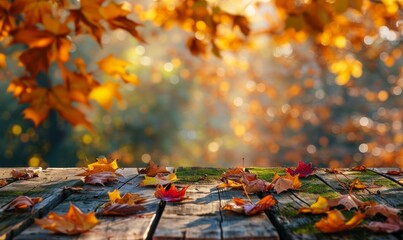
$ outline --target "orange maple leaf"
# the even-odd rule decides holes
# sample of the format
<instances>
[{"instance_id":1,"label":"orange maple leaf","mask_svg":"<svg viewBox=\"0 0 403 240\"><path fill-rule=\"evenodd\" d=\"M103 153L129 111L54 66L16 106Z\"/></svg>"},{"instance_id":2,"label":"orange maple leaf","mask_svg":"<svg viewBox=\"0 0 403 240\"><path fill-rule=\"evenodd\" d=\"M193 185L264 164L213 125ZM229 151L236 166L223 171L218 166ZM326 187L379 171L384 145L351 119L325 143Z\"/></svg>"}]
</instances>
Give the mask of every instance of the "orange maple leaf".
<instances>
[{"instance_id":1,"label":"orange maple leaf","mask_svg":"<svg viewBox=\"0 0 403 240\"><path fill-rule=\"evenodd\" d=\"M365 184L360 181L359 179L355 179L350 185L351 189L365 189L367 188Z\"/></svg>"},{"instance_id":2,"label":"orange maple leaf","mask_svg":"<svg viewBox=\"0 0 403 240\"><path fill-rule=\"evenodd\" d=\"M175 173L171 173L167 175L166 176L160 173L158 173L155 177L151 177L145 176L145 179L140 182L139 186L148 186L165 185L171 183L172 183L178 180L176 175Z\"/></svg>"},{"instance_id":3,"label":"orange maple leaf","mask_svg":"<svg viewBox=\"0 0 403 240\"><path fill-rule=\"evenodd\" d=\"M224 205L223 210L228 210L250 216L250 215L254 215L260 212L270 208L276 204L276 200L275 199L274 200L272 195L267 195L255 204L251 203L239 198L234 198L230 201Z\"/></svg>"},{"instance_id":4,"label":"orange maple leaf","mask_svg":"<svg viewBox=\"0 0 403 240\"><path fill-rule=\"evenodd\" d=\"M10 12L11 5L9 1L1 1L0 4L0 40L9 35L10 31L16 28L16 25L14 17Z\"/></svg>"},{"instance_id":5,"label":"orange maple leaf","mask_svg":"<svg viewBox=\"0 0 403 240\"><path fill-rule=\"evenodd\" d=\"M25 196L19 196L13 200L9 203L5 209L6 210L18 210L16 211L26 210L31 208L36 204L42 201L42 197L32 198Z\"/></svg>"},{"instance_id":6,"label":"orange maple leaf","mask_svg":"<svg viewBox=\"0 0 403 240\"><path fill-rule=\"evenodd\" d=\"M124 29L134 37L141 42L145 42L144 38L140 35L136 29L137 27L142 25L126 17L132 12L126 10L122 8L124 4L118 4L114 2L110 2L106 7L100 9L100 12L104 19L106 19L111 29Z\"/></svg>"},{"instance_id":7,"label":"orange maple leaf","mask_svg":"<svg viewBox=\"0 0 403 240\"><path fill-rule=\"evenodd\" d=\"M146 199L137 194L131 193L125 193L122 198L118 189L113 190L115 191L109 192L108 191L108 195L111 203L126 204L132 205L142 203L146 201Z\"/></svg>"},{"instance_id":8,"label":"orange maple leaf","mask_svg":"<svg viewBox=\"0 0 403 240\"><path fill-rule=\"evenodd\" d=\"M338 210L332 210L327 212L327 217L321 219L319 222L315 223L315 227L319 229L321 232L328 233L333 233L342 231L349 230L358 226L365 217L365 214L364 214L359 211L358 210L355 214L349 221L345 222L345 218L342 213Z\"/></svg>"},{"instance_id":9,"label":"orange maple leaf","mask_svg":"<svg viewBox=\"0 0 403 240\"><path fill-rule=\"evenodd\" d=\"M325 212L329 211L329 205L327 199L321 196L319 196L315 202L309 207L304 207L300 208L298 212L301 213L305 213L320 214L327 213Z\"/></svg>"},{"instance_id":10,"label":"orange maple leaf","mask_svg":"<svg viewBox=\"0 0 403 240\"><path fill-rule=\"evenodd\" d=\"M117 159L110 161L104 156L100 156L96 158L97 162L93 163L88 165L88 171L92 172L90 173L102 172L106 171L115 172L119 167L117 161Z\"/></svg>"},{"instance_id":11,"label":"orange maple leaf","mask_svg":"<svg viewBox=\"0 0 403 240\"><path fill-rule=\"evenodd\" d=\"M45 218L39 219L35 219L35 223L41 227L41 228L49 230L53 232L66 234L69 235L73 235L85 232L89 230L99 223L96 217L94 212L92 212L85 214L78 208L71 203L68 212L64 215L60 215L56 213L52 212Z\"/></svg>"},{"instance_id":12,"label":"orange maple leaf","mask_svg":"<svg viewBox=\"0 0 403 240\"><path fill-rule=\"evenodd\" d=\"M12 4L12 10L13 14L23 14L24 16L24 21L23 23L25 27L33 26L37 24L38 23L43 23L43 21L44 17L50 15L52 10L52 5L54 1L48 0L38 0L34 1L30 0L15 0Z\"/></svg>"},{"instance_id":13,"label":"orange maple leaf","mask_svg":"<svg viewBox=\"0 0 403 240\"><path fill-rule=\"evenodd\" d=\"M229 179L224 182L216 186L218 188L226 188L239 189L243 189L243 184Z\"/></svg>"},{"instance_id":14,"label":"orange maple leaf","mask_svg":"<svg viewBox=\"0 0 403 240\"><path fill-rule=\"evenodd\" d=\"M123 197L120 196L120 193L118 189L113 190L115 191L109 192L108 193L108 194L110 201L104 204L101 213L104 215L110 215L121 216L130 215L136 213L141 210L145 209L142 205L138 204L146 201L146 199L141 197L137 194L131 193L125 193Z\"/></svg>"},{"instance_id":15,"label":"orange maple leaf","mask_svg":"<svg viewBox=\"0 0 403 240\"><path fill-rule=\"evenodd\" d=\"M103 34L105 30L101 24L101 21L103 18L100 12L104 0L80 0L80 8L69 10L70 14L67 18L67 22L73 22L75 26L75 30L76 34L83 34L87 33L97 41L101 45L102 34Z\"/></svg>"},{"instance_id":16,"label":"orange maple leaf","mask_svg":"<svg viewBox=\"0 0 403 240\"><path fill-rule=\"evenodd\" d=\"M113 55L108 55L108 56L98 62L98 66L107 74L113 76L119 76L124 82L129 83L136 85L140 84L139 83L139 80L136 75L130 74L127 71L127 67L132 64L129 63L129 62L113 57Z\"/></svg>"},{"instance_id":17,"label":"orange maple leaf","mask_svg":"<svg viewBox=\"0 0 403 240\"><path fill-rule=\"evenodd\" d=\"M41 71L47 72L49 66L52 61L57 60L65 63L69 58L69 51L71 47L71 42L68 38L68 34L71 32L67 25L61 23L56 19L45 16L43 20L45 29L41 30L34 26L19 30L14 34L13 43L25 43L29 48L21 54L20 59L28 71L34 76Z\"/></svg>"},{"instance_id":18,"label":"orange maple leaf","mask_svg":"<svg viewBox=\"0 0 403 240\"><path fill-rule=\"evenodd\" d=\"M148 166L144 169L140 169L139 172L141 174L145 174L150 177L154 177L155 176L159 173L171 173L165 168L167 167L159 166L154 162L152 160L146 165Z\"/></svg>"},{"instance_id":19,"label":"orange maple leaf","mask_svg":"<svg viewBox=\"0 0 403 240\"><path fill-rule=\"evenodd\" d=\"M181 189L182 190L177 190L175 185L173 184L169 184L165 187L161 186L163 185L158 185L156 188L154 195L156 198L169 202L177 202L186 199L185 194L189 186L186 186Z\"/></svg>"}]
</instances>

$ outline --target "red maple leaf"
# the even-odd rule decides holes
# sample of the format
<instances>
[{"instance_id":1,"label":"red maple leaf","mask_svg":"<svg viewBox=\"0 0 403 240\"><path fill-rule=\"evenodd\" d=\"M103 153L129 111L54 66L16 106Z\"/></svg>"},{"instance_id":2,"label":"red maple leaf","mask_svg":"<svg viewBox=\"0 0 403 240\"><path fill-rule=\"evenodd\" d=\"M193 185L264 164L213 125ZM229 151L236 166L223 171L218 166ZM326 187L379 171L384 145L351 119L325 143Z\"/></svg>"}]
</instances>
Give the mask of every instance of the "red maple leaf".
<instances>
[{"instance_id":1,"label":"red maple leaf","mask_svg":"<svg viewBox=\"0 0 403 240\"><path fill-rule=\"evenodd\" d=\"M312 163L304 163L303 161L299 161L298 165L294 170L290 168L286 168L286 171L293 176L297 174L299 174L300 175L298 176L303 178L311 175L312 173L313 175L314 170L312 167Z\"/></svg>"},{"instance_id":2,"label":"red maple leaf","mask_svg":"<svg viewBox=\"0 0 403 240\"><path fill-rule=\"evenodd\" d=\"M169 202L177 202L186 199L185 195L186 191L189 186L186 186L181 189L182 190L177 190L174 184L169 184L165 187L161 186L163 185L158 185L154 194L156 198Z\"/></svg>"}]
</instances>

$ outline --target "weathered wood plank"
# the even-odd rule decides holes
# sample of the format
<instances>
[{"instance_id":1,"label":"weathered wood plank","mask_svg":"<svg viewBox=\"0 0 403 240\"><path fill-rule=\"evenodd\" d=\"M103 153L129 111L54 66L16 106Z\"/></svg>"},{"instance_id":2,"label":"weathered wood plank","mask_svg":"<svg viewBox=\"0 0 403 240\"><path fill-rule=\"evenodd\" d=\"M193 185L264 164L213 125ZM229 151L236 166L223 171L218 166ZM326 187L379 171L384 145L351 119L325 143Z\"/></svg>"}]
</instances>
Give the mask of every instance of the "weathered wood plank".
<instances>
[{"instance_id":1,"label":"weathered wood plank","mask_svg":"<svg viewBox=\"0 0 403 240\"><path fill-rule=\"evenodd\" d=\"M316 172L316 176L317 176L338 192L342 194L347 194L349 190L348 185L354 180L358 178L362 182L368 186L372 186L362 190L353 190L353 194L359 198L363 200L371 200L382 204L386 204L390 206L399 208L403 208L403 198L401 197L403 193L403 187L397 183L383 176L378 174L371 171L349 171L347 170L343 171L343 174L337 174L337 180L335 174L329 173L320 170ZM341 181L344 184L340 184Z\"/></svg>"},{"instance_id":2,"label":"weathered wood plank","mask_svg":"<svg viewBox=\"0 0 403 240\"><path fill-rule=\"evenodd\" d=\"M83 192L73 194L52 211L59 213L66 213L71 201L84 212L94 211L108 200L107 192L115 189L119 189L122 195L127 192L139 194L148 199L144 206L146 210L140 212L136 215L122 217L104 216L97 216L101 222L90 231L77 236L73 236L63 237L63 239L146 239L148 231L151 225L158 207L159 201L153 197L154 188L146 188L137 186L143 178L137 175L136 169L125 169L126 173L123 174L126 178L121 178L119 182L102 187L100 186L86 186ZM60 235L53 234L34 225L33 225L20 234L16 239L59 239ZM129 175L127 171L133 171Z\"/></svg>"},{"instance_id":3,"label":"weathered wood plank","mask_svg":"<svg viewBox=\"0 0 403 240\"><path fill-rule=\"evenodd\" d=\"M375 235L370 232L360 228L336 234L323 234L313 226L319 220L326 215L316 215L298 214L298 210L299 208L308 206L314 202L319 195L329 198L337 197L340 193L335 192L332 188L319 179L314 176L312 176L305 179L300 179L302 185L300 189L291 191L284 192L280 194L273 194L278 202L278 203L274 208L267 211L269 217L277 228L280 234L283 239L358 239L397 239L395 236L386 234ZM265 169L267 170L257 171L257 175L268 176L274 175L274 172L284 173L282 169Z\"/></svg>"},{"instance_id":4,"label":"weathered wood plank","mask_svg":"<svg viewBox=\"0 0 403 240\"><path fill-rule=\"evenodd\" d=\"M47 169L40 173L39 177L26 180L15 181L0 189L0 202L3 208L0 212L0 239L8 239L13 237L31 224L34 218L46 213L58 204L66 197L68 193L63 192L62 187L67 186L77 186L82 184L80 177L74 176L77 171L76 169ZM4 211L4 207L12 200L16 197L23 194L30 197L41 197L44 199L34 207L31 212L12 212Z\"/></svg>"},{"instance_id":5,"label":"weathered wood plank","mask_svg":"<svg viewBox=\"0 0 403 240\"><path fill-rule=\"evenodd\" d=\"M276 229L264 212L253 216L249 216L249 217L237 214L230 211L222 211L222 223L223 239L255 239L253 240L262 239L280 239ZM245 198L240 190L220 190L219 193L222 207L223 205L234 197ZM250 195L250 198L254 204L259 201L259 197L255 195Z\"/></svg>"},{"instance_id":6,"label":"weathered wood plank","mask_svg":"<svg viewBox=\"0 0 403 240\"><path fill-rule=\"evenodd\" d=\"M400 168L369 168L369 170L377 173L396 182L402 186L403 186L403 174L397 175L391 175L386 173L389 171L395 171L400 172L403 170Z\"/></svg>"},{"instance_id":7,"label":"weathered wood plank","mask_svg":"<svg viewBox=\"0 0 403 240\"><path fill-rule=\"evenodd\" d=\"M220 203L217 189L215 188L216 184L209 185L191 185L187 191L187 195L189 199L176 203L167 203L161 217L155 232L153 239L221 239L220 220L221 222L220 209Z\"/></svg>"}]
</instances>

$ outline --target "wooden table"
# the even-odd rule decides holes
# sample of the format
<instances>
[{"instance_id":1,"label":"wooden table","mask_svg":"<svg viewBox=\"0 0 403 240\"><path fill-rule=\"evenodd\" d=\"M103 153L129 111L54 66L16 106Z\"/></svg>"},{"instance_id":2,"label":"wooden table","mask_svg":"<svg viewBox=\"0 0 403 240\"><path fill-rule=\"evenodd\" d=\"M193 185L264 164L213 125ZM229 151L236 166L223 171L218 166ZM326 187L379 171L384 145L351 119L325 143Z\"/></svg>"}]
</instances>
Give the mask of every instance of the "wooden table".
<instances>
[{"instance_id":1,"label":"wooden table","mask_svg":"<svg viewBox=\"0 0 403 240\"><path fill-rule=\"evenodd\" d=\"M241 190L219 190L215 187L219 182L220 176L226 169L202 168L177 168L178 185L191 185L187 192L189 199L179 203L168 203L154 199L154 187L138 187L139 182L144 178L133 168L126 168L118 171L123 175L118 182L104 186L83 185L82 177L76 175L82 169L72 168L49 168L41 172L37 178L14 181L10 179L11 168L0 168L0 179L7 179L9 184L0 188L0 239L403 239L403 233L387 234L374 234L362 227L337 234L322 234L312 225L324 216L317 216L297 214L299 208L313 203L319 194L331 198L347 192L336 180L335 175L318 170L315 175L302 180L302 187L296 191L289 191L279 194L273 194L278 202L276 206L266 212L248 218L228 211L221 210L222 206L233 197L244 197ZM137 193L149 199L144 205L146 210L137 215L125 217L114 217L98 216L100 223L90 231L76 236L69 236L53 234L33 224L33 219L45 216L51 211L64 214L67 210L70 202L86 212L99 210L99 206L108 200L107 192L118 188L121 193L132 192ZM358 177L366 183L380 186L353 192L359 199L372 200L398 208L403 208L403 198L402 177L392 177L384 174L389 169L369 169L363 172L346 171L343 175L338 175L339 182ZM43 201L36 205L31 212L4 212L4 208L8 203L19 195L26 195L32 197L42 197ZM270 181L275 172L284 173L284 168L250 168L249 171L256 173L258 177ZM62 189L67 186L83 186L84 191L74 192ZM261 195L251 195L252 201L257 201Z\"/></svg>"}]
</instances>

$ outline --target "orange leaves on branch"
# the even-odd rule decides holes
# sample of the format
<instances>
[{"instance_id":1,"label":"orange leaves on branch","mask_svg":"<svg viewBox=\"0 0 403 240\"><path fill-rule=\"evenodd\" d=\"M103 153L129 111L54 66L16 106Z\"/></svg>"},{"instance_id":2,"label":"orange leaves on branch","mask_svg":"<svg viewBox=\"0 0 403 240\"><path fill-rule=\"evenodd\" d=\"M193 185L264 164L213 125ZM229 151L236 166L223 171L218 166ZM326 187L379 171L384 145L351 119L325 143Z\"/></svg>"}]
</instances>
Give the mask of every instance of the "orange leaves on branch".
<instances>
[{"instance_id":1,"label":"orange leaves on branch","mask_svg":"<svg viewBox=\"0 0 403 240\"><path fill-rule=\"evenodd\" d=\"M173 184L168 184L167 186L163 187L162 185L158 185L156 188L154 195L156 198L169 202L177 202L186 199L185 194L189 186L186 186L179 190L177 190L176 186Z\"/></svg>"},{"instance_id":2,"label":"orange leaves on branch","mask_svg":"<svg viewBox=\"0 0 403 240\"><path fill-rule=\"evenodd\" d=\"M223 210L228 210L246 215L250 216L266 210L270 208L276 204L276 200L275 199L274 200L272 195L267 195L255 204L251 203L239 198L234 198L223 206Z\"/></svg>"},{"instance_id":3,"label":"orange leaves on branch","mask_svg":"<svg viewBox=\"0 0 403 240\"><path fill-rule=\"evenodd\" d=\"M89 230L99 223L96 217L94 212L84 213L78 208L72 204L71 204L66 214L62 215L52 212L46 217L41 219L35 219L35 223L42 228L56 233L60 233L69 235L73 235L78 234L89 231Z\"/></svg>"},{"instance_id":4,"label":"orange leaves on branch","mask_svg":"<svg viewBox=\"0 0 403 240\"><path fill-rule=\"evenodd\" d=\"M151 160L150 160L145 169L140 169L139 172L141 174L145 174L150 177L154 177L159 173L171 173L165 168L167 167L160 166L156 164L156 163Z\"/></svg>"},{"instance_id":5,"label":"orange leaves on branch","mask_svg":"<svg viewBox=\"0 0 403 240\"><path fill-rule=\"evenodd\" d=\"M42 197L32 198L25 196L19 196L13 200L9 203L5 209L6 210L12 210L21 211L25 210L30 209L36 204L42 201Z\"/></svg>"},{"instance_id":6,"label":"orange leaves on branch","mask_svg":"<svg viewBox=\"0 0 403 240\"><path fill-rule=\"evenodd\" d=\"M8 1L1 1L0 4L0 40L9 35L10 31L16 28L16 24L15 19L11 12L10 13L11 3Z\"/></svg>"},{"instance_id":7,"label":"orange leaves on branch","mask_svg":"<svg viewBox=\"0 0 403 240\"><path fill-rule=\"evenodd\" d=\"M344 231L352 229L359 225L364 218L366 216L358 210L353 217L348 221L346 223L344 215L338 210L332 210L327 212L327 217L321 219L319 222L315 223L315 227L319 229L321 232L326 233L332 233Z\"/></svg>"}]
</instances>

